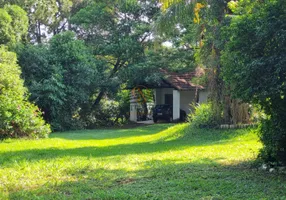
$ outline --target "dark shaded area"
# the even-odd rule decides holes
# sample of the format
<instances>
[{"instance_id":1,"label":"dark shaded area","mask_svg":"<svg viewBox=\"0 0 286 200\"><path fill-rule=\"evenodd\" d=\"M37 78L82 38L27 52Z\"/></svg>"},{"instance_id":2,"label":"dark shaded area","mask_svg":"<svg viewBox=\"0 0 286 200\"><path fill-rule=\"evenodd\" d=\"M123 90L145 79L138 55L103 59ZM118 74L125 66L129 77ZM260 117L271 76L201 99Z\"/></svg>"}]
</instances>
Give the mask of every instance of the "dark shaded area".
<instances>
[{"instance_id":1,"label":"dark shaded area","mask_svg":"<svg viewBox=\"0 0 286 200\"><path fill-rule=\"evenodd\" d=\"M92 130L83 130L66 132L60 133L61 132L51 134L49 138L59 138L73 140L97 140L112 139L129 137L136 136L151 135L156 134L162 131L175 125L176 124L161 124L158 126L153 126L141 124L136 124L134 125L128 126L124 126L124 127L120 129L116 128L108 128Z\"/></svg>"}]
</instances>

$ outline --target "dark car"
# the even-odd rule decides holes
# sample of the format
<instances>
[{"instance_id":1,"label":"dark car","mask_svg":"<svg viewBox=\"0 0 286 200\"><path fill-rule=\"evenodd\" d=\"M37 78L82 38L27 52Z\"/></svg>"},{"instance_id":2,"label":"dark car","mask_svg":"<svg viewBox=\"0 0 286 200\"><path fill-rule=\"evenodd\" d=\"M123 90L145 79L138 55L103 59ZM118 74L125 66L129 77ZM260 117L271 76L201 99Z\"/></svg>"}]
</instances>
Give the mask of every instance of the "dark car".
<instances>
[{"instance_id":1,"label":"dark car","mask_svg":"<svg viewBox=\"0 0 286 200\"><path fill-rule=\"evenodd\" d=\"M155 123L159 120L167 120L168 122L172 122L173 120L173 107L172 105L164 104L162 105L156 105L154 109L153 110L153 120ZM180 110L180 121L185 121L186 119L186 112L182 110Z\"/></svg>"}]
</instances>

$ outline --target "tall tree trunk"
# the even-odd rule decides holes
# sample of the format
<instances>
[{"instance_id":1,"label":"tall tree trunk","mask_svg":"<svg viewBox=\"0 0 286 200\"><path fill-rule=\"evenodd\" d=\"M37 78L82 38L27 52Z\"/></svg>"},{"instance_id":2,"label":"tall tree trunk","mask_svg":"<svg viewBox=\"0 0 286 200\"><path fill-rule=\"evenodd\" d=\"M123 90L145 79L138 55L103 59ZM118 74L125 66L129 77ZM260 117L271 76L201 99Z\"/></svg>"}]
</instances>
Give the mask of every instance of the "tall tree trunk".
<instances>
[{"instance_id":1,"label":"tall tree trunk","mask_svg":"<svg viewBox=\"0 0 286 200\"><path fill-rule=\"evenodd\" d=\"M100 91L100 92L97 97L95 101L92 106L93 109L97 107L97 104L98 106L101 100L105 94L105 92L104 91Z\"/></svg>"},{"instance_id":2,"label":"tall tree trunk","mask_svg":"<svg viewBox=\"0 0 286 200\"><path fill-rule=\"evenodd\" d=\"M41 44L42 43L41 36L42 38L41 31L41 23L39 22L37 22L37 26L36 30L37 28L36 39L38 44Z\"/></svg>"},{"instance_id":3,"label":"tall tree trunk","mask_svg":"<svg viewBox=\"0 0 286 200\"><path fill-rule=\"evenodd\" d=\"M222 115L221 117L222 109L223 109L222 106L223 98L222 100L223 94L223 82L221 78L220 79L221 68L220 70L221 66L219 65L218 65L212 69L210 76L209 89L210 87L210 97L212 104L212 109L215 114L214 119L218 124L220 124L222 120Z\"/></svg>"}]
</instances>

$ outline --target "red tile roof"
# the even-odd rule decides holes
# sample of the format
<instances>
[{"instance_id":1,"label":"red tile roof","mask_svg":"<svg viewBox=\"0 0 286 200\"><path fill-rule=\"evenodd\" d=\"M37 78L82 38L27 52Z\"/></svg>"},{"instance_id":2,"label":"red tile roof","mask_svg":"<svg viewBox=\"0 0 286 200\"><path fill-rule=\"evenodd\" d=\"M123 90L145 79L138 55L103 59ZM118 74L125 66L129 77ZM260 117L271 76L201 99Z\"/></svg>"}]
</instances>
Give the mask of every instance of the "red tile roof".
<instances>
[{"instance_id":1,"label":"red tile roof","mask_svg":"<svg viewBox=\"0 0 286 200\"><path fill-rule=\"evenodd\" d=\"M163 69L160 69L164 76L164 80L167 82L176 89L179 90L185 90L200 89L204 89L204 87L200 85L193 83L192 80L193 78L202 76L204 74L204 70L200 68L197 68L196 71L191 72L182 74L173 72L169 72Z\"/></svg>"}]
</instances>

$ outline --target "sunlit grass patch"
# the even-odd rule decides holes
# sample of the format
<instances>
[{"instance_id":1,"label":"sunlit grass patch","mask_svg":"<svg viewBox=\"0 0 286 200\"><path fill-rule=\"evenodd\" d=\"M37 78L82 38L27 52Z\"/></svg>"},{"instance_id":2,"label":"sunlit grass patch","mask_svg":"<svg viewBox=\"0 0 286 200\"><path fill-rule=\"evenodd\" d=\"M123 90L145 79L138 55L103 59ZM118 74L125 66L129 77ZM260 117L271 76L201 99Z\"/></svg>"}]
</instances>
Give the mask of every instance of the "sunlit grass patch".
<instances>
[{"instance_id":1,"label":"sunlit grass patch","mask_svg":"<svg viewBox=\"0 0 286 200\"><path fill-rule=\"evenodd\" d=\"M266 174L250 167L257 155L261 145L254 131L245 129L235 130L206 130L192 129L186 124L156 124L158 125L147 126L130 129L77 131L62 133L53 133L49 139L35 140L7 140L0 143L0 199L210 199L214 198L221 199L276 199L286 197L285 187L286 181L283 176L274 174Z\"/></svg>"}]
</instances>

